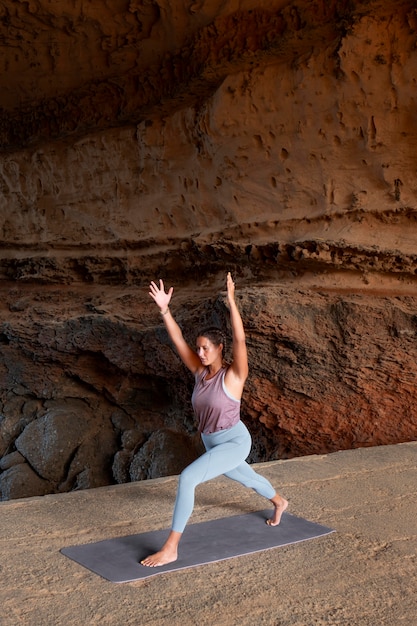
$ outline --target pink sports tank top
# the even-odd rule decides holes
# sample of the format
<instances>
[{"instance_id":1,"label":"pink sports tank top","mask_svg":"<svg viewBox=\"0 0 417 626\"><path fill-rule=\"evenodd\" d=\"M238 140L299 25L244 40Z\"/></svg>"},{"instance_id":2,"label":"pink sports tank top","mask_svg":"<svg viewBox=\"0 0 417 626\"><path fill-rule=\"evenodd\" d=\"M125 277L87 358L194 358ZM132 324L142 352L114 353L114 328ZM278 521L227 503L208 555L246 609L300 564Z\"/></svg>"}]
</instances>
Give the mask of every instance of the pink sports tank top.
<instances>
[{"instance_id":1,"label":"pink sports tank top","mask_svg":"<svg viewBox=\"0 0 417 626\"><path fill-rule=\"evenodd\" d=\"M207 434L230 428L240 421L240 400L235 399L226 389L224 379L226 371L226 367L222 367L212 378L205 380L209 369L205 369L202 373L196 375L196 381L191 400L194 411L198 419L200 432Z\"/></svg>"}]
</instances>

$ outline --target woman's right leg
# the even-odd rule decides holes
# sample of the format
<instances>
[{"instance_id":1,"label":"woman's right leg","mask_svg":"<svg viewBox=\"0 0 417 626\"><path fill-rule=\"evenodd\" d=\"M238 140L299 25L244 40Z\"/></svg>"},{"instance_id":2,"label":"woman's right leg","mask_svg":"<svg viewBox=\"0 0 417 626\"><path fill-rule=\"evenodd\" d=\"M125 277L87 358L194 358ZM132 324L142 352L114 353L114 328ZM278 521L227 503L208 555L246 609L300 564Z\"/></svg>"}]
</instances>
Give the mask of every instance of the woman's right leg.
<instances>
[{"instance_id":1,"label":"woman's right leg","mask_svg":"<svg viewBox=\"0 0 417 626\"><path fill-rule=\"evenodd\" d=\"M177 499L176 497L171 530L167 540L159 551L147 557L140 563L149 567L156 567L177 561L178 555L178 546L185 527L194 507L195 489L198 485L204 481L210 466L210 453L206 452L182 471L178 480Z\"/></svg>"},{"instance_id":2,"label":"woman's right leg","mask_svg":"<svg viewBox=\"0 0 417 626\"><path fill-rule=\"evenodd\" d=\"M205 453L184 469L180 475L175 506L174 510L172 528L167 540L160 551L147 557L141 561L141 564L150 567L155 567L164 565L177 560L178 554L178 546L184 529L194 507L195 491L196 486L203 481L208 469L210 461L209 453Z\"/></svg>"},{"instance_id":3,"label":"woman's right leg","mask_svg":"<svg viewBox=\"0 0 417 626\"><path fill-rule=\"evenodd\" d=\"M168 538L161 550L147 557L141 561L141 564L150 567L155 567L164 565L176 561L178 556L178 547L182 534L171 530Z\"/></svg>"},{"instance_id":4,"label":"woman's right leg","mask_svg":"<svg viewBox=\"0 0 417 626\"><path fill-rule=\"evenodd\" d=\"M182 533L194 508L195 494L195 490L198 485L205 481L210 465L211 452L206 452L183 470L179 476L177 494L173 515L172 530Z\"/></svg>"},{"instance_id":5,"label":"woman's right leg","mask_svg":"<svg viewBox=\"0 0 417 626\"><path fill-rule=\"evenodd\" d=\"M228 472L240 465L248 456L251 443L250 436L246 428L241 422L227 430L217 432L208 436L203 436L203 441L207 451L195 461L185 468L180 475L173 517L172 529L166 542L160 551L144 559L141 563L152 567L165 564L176 560L178 547L183 531L194 507L195 489L197 485Z\"/></svg>"}]
</instances>

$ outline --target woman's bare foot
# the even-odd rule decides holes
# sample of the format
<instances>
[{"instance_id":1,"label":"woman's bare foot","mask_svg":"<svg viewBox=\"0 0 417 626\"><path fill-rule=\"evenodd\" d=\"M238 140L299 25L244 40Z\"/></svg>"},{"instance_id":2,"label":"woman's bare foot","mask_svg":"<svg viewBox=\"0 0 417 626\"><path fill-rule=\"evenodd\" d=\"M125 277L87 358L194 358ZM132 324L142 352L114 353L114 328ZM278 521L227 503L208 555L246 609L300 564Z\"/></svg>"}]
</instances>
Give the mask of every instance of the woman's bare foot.
<instances>
[{"instance_id":1,"label":"woman's bare foot","mask_svg":"<svg viewBox=\"0 0 417 626\"><path fill-rule=\"evenodd\" d=\"M287 509L288 505L288 501L281 496L277 494L271 501L275 507L273 516L265 522L270 526L276 526L280 523L283 512Z\"/></svg>"},{"instance_id":2,"label":"woman's bare foot","mask_svg":"<svg viewBox=\"0 0 417 626\"><path fill-rule=\"evenodd\" d=\"M168 538L161 550L147 557L140 562L142 565L150 567L157 567L176 561L178 557L178 546L182 533L171 530Z\"/></svg>"},{"instance_id":3,"label":"woman's bare foot","mask_svg":"<svg viewBox=\"0 0 417 626\"><path fill-rule=\"evenodd\" d=\"M156 567L164 565L173 562L177 560L178 554L176 549L163 548L162 550L154 554L147 557L141 561L142 565L150 567Z\"/></svg>"}]
</instances>

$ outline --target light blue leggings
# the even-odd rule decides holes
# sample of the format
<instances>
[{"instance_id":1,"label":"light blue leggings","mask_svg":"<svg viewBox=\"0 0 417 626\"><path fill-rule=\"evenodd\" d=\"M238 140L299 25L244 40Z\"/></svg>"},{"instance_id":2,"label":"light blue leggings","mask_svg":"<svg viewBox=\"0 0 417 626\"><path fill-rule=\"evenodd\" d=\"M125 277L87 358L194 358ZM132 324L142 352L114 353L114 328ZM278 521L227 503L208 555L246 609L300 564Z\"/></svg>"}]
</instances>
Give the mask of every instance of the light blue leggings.
<instances>
[{"instance_id":1,"label":"light blue leggings","mask_svg":"<svg viewBox=\"0 0 417 626\"><path fill-rule=\"evenodd\" d=\"M202 440L206 449L205 453L184 469L180 475L176 500L173 516L172 530L182 533L193 510L196 486L223 474L229 478L238 482L245 486L253 489L259 494L269 499L273 498L276 493L269 481L255 472L245 460L249 454L251 446L251 436L245 425L241 421L229 429L216 432L212 434L202 434Z\"/></svg>"}]
</instances>

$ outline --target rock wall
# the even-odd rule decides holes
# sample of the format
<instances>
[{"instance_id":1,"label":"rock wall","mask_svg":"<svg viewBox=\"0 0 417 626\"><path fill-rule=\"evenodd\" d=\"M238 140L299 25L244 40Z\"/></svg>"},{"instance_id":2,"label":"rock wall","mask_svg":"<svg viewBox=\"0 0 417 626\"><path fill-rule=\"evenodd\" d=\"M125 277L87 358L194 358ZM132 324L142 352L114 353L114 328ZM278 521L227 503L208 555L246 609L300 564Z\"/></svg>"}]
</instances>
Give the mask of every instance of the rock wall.
<instances>
[{"instance_id":1,"label":"rock wall","mask_svg":"<svg viewBox=\"0 0 417 626\"><path fill-rule=\"evenodd\" d=\"M0 75L0 312L0 489L3 500L178 473L201 449L189 403L192 381L173 352L148 292L149 280L162 276L175 287L173 309L191 343L200 324L228 322L224 300L225 272L230 269L236 278L239 301L247 333L251 370L243 401L243 418L253 434L252 462L417 439L417 414L413 401L416 361L417 250L415 161L417 130L415 115L417 16L414 2L256 2L249 0L178 2L144 1L116 3L62 3L54 10L48 2L2 3L1 20L3 71Z\"/></svg>"}]
</instances>

